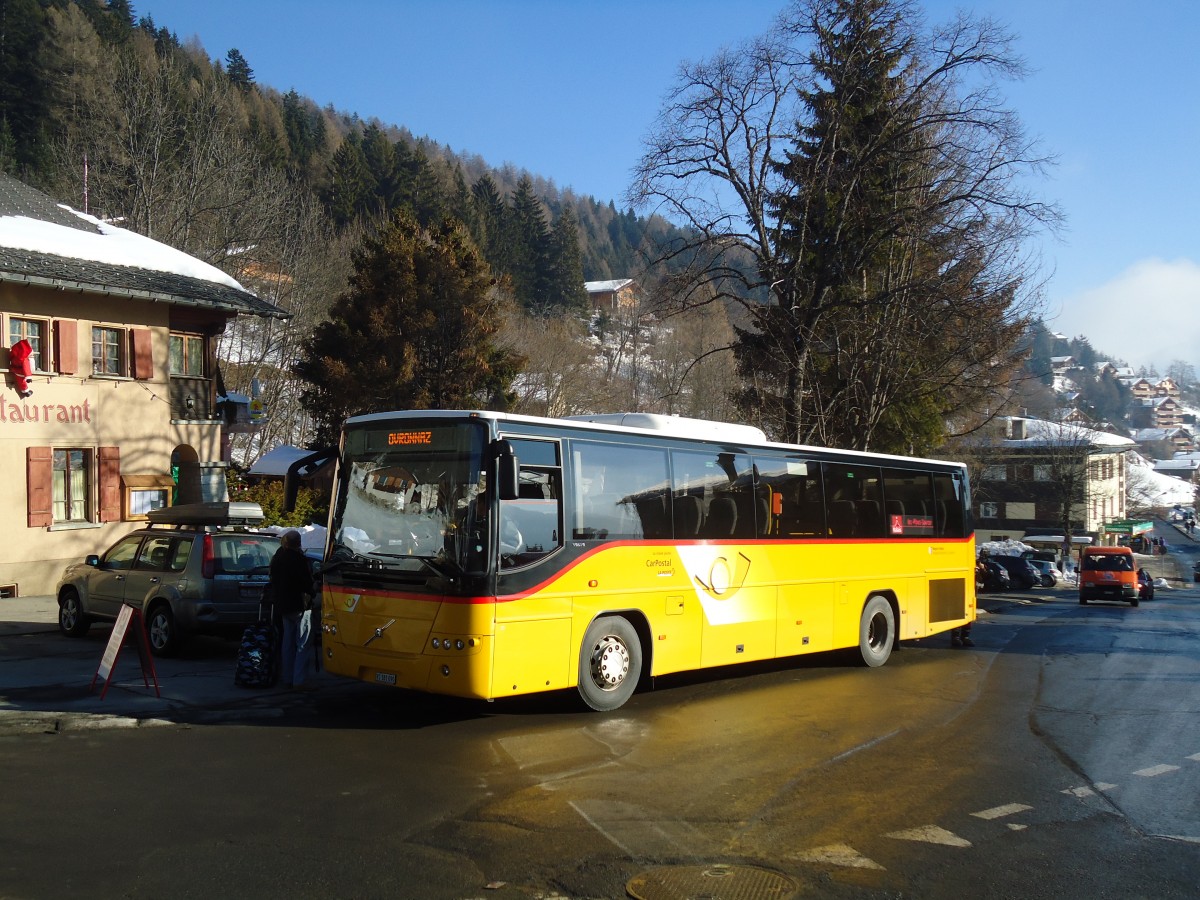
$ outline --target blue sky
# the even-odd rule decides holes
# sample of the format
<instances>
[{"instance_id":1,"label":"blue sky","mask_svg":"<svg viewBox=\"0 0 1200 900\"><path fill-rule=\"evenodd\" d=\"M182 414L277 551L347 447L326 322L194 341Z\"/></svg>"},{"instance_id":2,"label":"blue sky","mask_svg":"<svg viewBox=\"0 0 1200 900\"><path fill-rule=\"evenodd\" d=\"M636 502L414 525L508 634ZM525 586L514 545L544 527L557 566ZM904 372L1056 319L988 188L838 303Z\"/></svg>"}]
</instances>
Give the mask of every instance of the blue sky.
<instances>
[{"instance_id":1,"label":"blue sky","mask_svg":"<svg viewBox=\"0 0 1200 900\"><path fill-rule=\"evenodd\" d=\"M211 57L222 59L231 47L241 50L260 84L299 92L322 104L405 127L498 166L507 162L599 199L621 201L642 142L681 61L698 59L767 29L784 0L341 0L134 0L135 11L174 31L183 42L196 37ZM923 5L929 20L944 21L959 7L996 18L1018 34L1017 48L1033 71L1026 80L1006 87L1009 104L1058 163L1038 190L1061 205L1068 219L1063 235L1040 245L1047 272L1046 317L1051 327L1068 335L1086 335L1096 348L1137 366L1184 360L1200 368L1200 181L1196 163L1200 141L1200 64L1194 45L1200 34L1200 4L1190 0L979 0L973 3L927 0Z\"/></svg>"}]
</instances>

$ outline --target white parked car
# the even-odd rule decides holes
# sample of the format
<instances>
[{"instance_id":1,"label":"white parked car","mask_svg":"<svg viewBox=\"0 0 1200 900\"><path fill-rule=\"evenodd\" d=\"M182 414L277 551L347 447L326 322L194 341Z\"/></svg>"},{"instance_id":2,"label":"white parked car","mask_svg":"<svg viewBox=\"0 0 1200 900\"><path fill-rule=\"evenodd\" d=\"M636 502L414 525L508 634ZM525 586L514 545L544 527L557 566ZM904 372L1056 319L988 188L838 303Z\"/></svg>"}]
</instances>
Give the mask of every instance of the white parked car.
<instances>
[{"instance_id":1,"label":"white parked car","mask_svg":"<svg viewBox=\"0 0 1200 900\"><path fill-rule=\"evenodd\" d=\"M1054 563L1046 560L1028 559L1027 561L1037 569L1041 576L1041 582L1043 587L1054 587L1060 585L1063 580L1062 574L1057 568Z\"/></svg>"}]
</instances>

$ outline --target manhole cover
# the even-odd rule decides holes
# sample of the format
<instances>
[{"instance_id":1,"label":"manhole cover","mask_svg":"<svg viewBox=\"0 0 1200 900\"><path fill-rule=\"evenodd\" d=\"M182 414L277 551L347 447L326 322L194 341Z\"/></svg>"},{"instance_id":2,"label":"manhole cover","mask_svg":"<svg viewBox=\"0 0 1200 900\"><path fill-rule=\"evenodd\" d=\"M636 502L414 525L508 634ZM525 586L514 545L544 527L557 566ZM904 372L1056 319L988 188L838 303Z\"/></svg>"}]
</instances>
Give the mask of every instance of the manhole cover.
<instances>
[{"instance_id":1,"label":"manhole cover","mask_svg":"<svg viewBox=\"0 0 1200 900\"><path fill-rule=\"evenodd\" d=\"M783 900L795 894L796 886L792 879L778 873L754 867L730 865L661 867L636 875L626 884L627 893L636 900Z\"/></svg>"}]
</instances>

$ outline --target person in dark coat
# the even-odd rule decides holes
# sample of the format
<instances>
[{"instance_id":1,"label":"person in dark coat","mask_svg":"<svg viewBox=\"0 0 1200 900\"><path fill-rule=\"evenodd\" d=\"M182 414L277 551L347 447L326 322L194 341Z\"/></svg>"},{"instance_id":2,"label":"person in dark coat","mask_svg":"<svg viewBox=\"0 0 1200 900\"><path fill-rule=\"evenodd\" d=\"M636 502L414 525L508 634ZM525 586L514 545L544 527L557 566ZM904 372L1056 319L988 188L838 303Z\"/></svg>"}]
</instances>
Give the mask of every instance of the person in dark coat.
<instances>
[{"instance_id":1,"label":"person in dark coat","mask_svg":"<svg viewBox=\"0 0 1200 900\"><path fill-rule=\"evenodd\" d=\"M298 531L290 530L281 534L281 544L270 563L270 581L273 602L281 618L283 627L280 671L284 685L296 689L307 689L305 682L310 667L311 603L314 591L310 563L301 548L301 537Z\"/></svg>"}]
</instances>

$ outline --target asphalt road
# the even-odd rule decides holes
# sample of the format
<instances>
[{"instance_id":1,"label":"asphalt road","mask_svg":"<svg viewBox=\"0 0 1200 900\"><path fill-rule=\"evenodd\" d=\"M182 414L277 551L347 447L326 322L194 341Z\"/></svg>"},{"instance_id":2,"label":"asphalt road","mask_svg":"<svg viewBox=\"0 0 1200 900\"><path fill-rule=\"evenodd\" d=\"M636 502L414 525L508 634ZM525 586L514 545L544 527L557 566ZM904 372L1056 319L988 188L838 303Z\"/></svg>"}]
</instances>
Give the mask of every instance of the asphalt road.
<instances>
[{"instance_id":1,"label":"asphalt road","mask_svg":"<svg viewBox=\"0 0 1200 900\"><path fill-rule=\"evenodd\" d=\"M614 715L582 712L572 696L553 696L490 704L440 700L371 686L312 694L241 720L0 734L0 897L181 897L616 898L631 887L645 897L847 897L1195 898L1200 893L1200 593L1188 583L1138 607L1078 603L1067 589L986 599L972 649L952 649L944 636L906 645L883 669L858 669L830 656L662 680Z\"/></svg>"}]
</instances>

